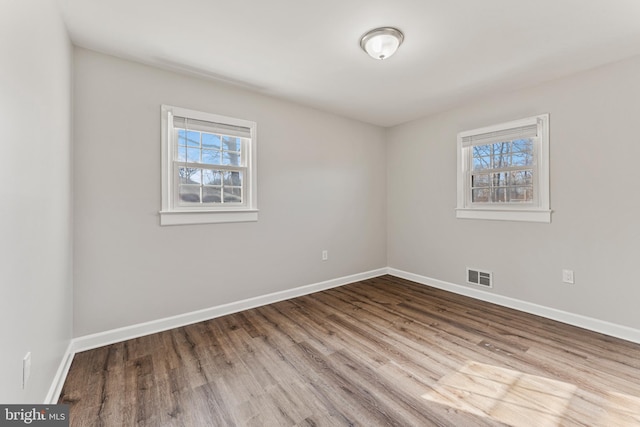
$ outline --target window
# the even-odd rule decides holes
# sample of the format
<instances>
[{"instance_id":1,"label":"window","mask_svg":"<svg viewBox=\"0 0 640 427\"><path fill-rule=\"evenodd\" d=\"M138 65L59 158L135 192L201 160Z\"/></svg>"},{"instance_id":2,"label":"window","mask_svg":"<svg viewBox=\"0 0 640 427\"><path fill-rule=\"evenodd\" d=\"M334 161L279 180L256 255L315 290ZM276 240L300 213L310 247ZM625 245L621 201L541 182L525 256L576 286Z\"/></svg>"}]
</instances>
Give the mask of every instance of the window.
<instances>
[{"instance_id":1,"label":"window","mask_svg":"<svg viewBox=\"0 0 640 427\"><path fill-rule=\"evenodd\" d=\"M162 126L162 209L160 213L161 225L257 221L256 172L256 123L248 121L164 105L161 109Z\"/></svg>"},{"instance_id":2,"label":"window","mask_svg":"<svg viewBox=\"0 0 640 427\"><path fill-rule=\"evenodd\" d=\"M529 118L459 133L458 138L458 188L457 218L550 222L551 216L549 205L549 115L545 114Z\"/></svg>"}]
</instances>

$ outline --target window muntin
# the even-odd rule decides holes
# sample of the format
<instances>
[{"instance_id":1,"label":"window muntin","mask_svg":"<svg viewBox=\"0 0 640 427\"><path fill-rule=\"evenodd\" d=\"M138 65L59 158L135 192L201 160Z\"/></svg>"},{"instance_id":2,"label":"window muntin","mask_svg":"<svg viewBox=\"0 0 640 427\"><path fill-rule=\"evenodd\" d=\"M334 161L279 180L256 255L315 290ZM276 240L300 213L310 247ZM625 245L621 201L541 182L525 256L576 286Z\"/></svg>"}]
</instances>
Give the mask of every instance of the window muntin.
<instances>
[{"instance_id":1,"label":"window muntin","mask_svg":"<svg viewBox=\"0 0 640 427\"><path fill-rule=\"evenodd\" d=\"M473 146L471 151L472 163L470 176L471 184L471 203L534 203L534 188L533 181L536 170L534 160L534 138L520 138L510 141Z\"/></svg>"},{"instance_id":2,"label":"window muntin","mask_svg":"<svg viewBox=\"0 0 640 427\"><path fill-rule=\"evenodd\" d=\"M256 151L255 138L257 124L253 122L163 105L162 110L162 146L163 182L161 224L166 225L190 223L257 221L255 155Z\"/></svg>"},{"instance_id":3,"label":"window muntin","mask_svg":"<svg viewBox=\"0 0 640 427\"><path fill-rule=\"evenodd\" d=\"M548 139L548 114L459 133L458 138L458 201L457 218L499 219L550 222L549 198Z\"/></svg>"},{"instance_id":4,"label":"window muntin","mask_svg":"<svg viewBox=\"0 0 640 427\"><path fill-rule=\"evenodd\" d=\"M188 118L174 117L174 137L177 143L173 161L176 169L175 176L177 180L177 206L210 206L235 204L244 205L244 177L246 173L246 153L249 140L245 138L217 133L195 130L191 130Z\"/></svg>"}]
</instances>

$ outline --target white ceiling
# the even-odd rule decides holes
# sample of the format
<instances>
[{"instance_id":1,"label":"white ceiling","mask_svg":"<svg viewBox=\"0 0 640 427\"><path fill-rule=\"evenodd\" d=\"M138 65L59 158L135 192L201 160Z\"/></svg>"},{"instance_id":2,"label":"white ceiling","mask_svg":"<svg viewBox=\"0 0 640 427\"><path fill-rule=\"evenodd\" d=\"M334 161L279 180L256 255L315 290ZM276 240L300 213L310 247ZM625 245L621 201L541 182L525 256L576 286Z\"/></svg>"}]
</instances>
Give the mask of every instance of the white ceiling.
<instances>
[{"instance_id":1,"label":"white ceiling","mask_svg":"<svg viewBox=\"0 0 640 427\"><path fill-rule=\"evenodd\" d=\"M72 40L76 45L157 66L228 82L271 95L382 126L390 126L450 108L492 93L514 90L632 56L640 54L640 0L252 0L58 0ZM359 37L367 31L377 26L395 26L404 32L405 40L396 55L384 61L373 60L359 48Z\"/></svg>"}]
</instances>

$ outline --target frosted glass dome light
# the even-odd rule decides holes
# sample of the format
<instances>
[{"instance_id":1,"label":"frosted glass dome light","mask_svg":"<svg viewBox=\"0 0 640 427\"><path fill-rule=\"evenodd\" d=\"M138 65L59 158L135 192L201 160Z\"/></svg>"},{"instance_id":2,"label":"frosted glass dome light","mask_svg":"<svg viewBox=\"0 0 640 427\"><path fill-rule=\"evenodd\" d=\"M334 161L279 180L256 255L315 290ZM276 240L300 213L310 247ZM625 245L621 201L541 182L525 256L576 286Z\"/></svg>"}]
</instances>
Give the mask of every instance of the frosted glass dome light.
<instances>
[{"instance_id":1,"label":"frosted glass dome light","mask_svg":"<svg viewBox=\"0 0 640 427\"><path fill-rule=\"evenodd\" d=\"M372 30L363 35L360 41L361 48L374 59L383 60L393 55L404 40L404 34L399 30L392 27L380 27Z\"/></svg>"}]
</instances>

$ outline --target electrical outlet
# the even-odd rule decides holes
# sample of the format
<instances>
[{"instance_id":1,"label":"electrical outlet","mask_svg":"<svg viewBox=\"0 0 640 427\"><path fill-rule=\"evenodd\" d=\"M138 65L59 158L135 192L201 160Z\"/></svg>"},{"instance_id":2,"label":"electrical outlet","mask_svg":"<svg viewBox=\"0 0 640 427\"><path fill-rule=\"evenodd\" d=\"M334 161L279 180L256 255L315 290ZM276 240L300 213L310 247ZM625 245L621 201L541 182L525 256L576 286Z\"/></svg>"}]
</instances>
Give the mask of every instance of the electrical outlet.
<instances>
[{"instance_id":1,"label":"electrical outlet","mask_svg":"<svg viewBox=\"0 0 640 427\"><path fill-rule=\"evenodd\" d=\"M323 250L322 253L322 259L323 261L327 261L328 259L328 250Z\"/></svg>"},{"instance_id":2,"label":"electrical outlet","mask_svg":"<svg viewBox=\"0 0 640 427\"><path fill-rule=\"evenodd\" d=\"M31 354L29 351L24 357L22 362L23 372L23 379L22 388L26 390L28 380L29 380L31 369Z\"/></svg>"},{"instance_id":3,"label":"electrical outlet","mask_svg":"<svg viewBox=\"0 0 640 427\"><path fill-rule=\"evenodd\" d=\"M562 279L564 283L573 284L574 284L574 272L573 270L563 269L562 272Z\"/></svg>"}]
</instances>

